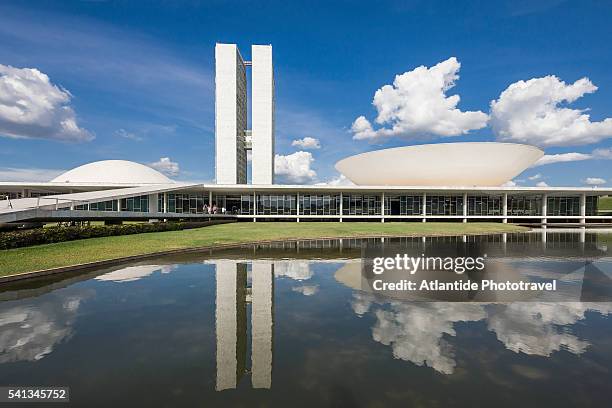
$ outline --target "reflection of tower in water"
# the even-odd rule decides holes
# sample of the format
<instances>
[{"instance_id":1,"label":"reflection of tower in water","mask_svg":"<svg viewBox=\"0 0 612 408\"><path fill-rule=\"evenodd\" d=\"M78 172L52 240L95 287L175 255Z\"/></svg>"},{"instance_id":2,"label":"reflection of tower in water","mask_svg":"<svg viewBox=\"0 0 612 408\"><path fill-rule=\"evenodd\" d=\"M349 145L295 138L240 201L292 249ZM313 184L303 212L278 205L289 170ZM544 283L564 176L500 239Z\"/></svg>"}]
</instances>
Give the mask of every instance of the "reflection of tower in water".
<instances>
[{"instance_id":1,"label":"reflection of tower in water","mask_svg":"<svg viewBox=\"0 0 612 408\"><path fill-rule=\"evenodd\" d=\"M274 275L272 262L255 262L252 267L252 286L247 288L247 264L229 260L218 260L216 264L216 352L217 375L216 391L236 388L243 375L248 372L246 364L247 346L247 303L251 302L251 382L253 388L271 388L272 356Z\"/></svg>"}]
</instances>

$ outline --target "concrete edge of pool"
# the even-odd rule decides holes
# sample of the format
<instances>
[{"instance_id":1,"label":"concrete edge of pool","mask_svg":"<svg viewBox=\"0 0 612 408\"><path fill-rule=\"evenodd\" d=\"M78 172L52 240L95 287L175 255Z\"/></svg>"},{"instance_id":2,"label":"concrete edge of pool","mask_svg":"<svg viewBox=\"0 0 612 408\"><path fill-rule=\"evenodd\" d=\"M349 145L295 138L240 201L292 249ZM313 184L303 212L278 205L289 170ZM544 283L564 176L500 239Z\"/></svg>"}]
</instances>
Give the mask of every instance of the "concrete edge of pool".
<instances>
[{"instance_id":1,"label":"concrete edge of pool","mask_svg":"<svg viewBox=\"0 0 612 408\"><path fill-rule=\"evenodd\" d=\"M85 271L104 266L112 266L139 260L154 258L159 256L189 253L204 251L211 251L221 249L228 249L261 244L269 244L281 242L288 242L343 239L362 239L385 238L404 238L427 237L468 236L474 236L494 234L503 234L504 232L473 232L469 233L458 233L406 234L402 235L394 234L385 234L354 236L332 236L312 238L294 238L233 243L176 249L122 257L85 263L14 274L4 276L0 276L0 285L20 281L72 272L79 270ZM528 232L533 229L529 229L523 232Z\"/></svg>"}]
</instances>

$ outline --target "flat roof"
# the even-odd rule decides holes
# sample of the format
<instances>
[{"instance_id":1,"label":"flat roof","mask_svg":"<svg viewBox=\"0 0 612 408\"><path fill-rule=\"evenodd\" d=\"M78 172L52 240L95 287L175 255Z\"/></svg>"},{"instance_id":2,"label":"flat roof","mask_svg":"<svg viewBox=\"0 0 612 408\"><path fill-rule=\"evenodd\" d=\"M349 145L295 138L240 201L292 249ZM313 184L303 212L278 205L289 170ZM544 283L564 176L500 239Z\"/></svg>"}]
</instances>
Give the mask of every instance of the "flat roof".
<instances>
[{"instance_id":1,"label":"flat roof","mask_svg":"<svg viewBox=\"0 0 612 408\"><path fill-rule=\"evenodd\" d=\"M265 185L243 184L214 184L179 182L168 184L141 184L137 185L131 184L86 183L20 182L0 182L0 190L38 189L58 192L77 189L84 190L88 192L99 191L105 191L105 195L111 190L118 192L127 188L139 188L144 193L159 190L169 191L173 190L198 189L215 192L224 191L233 192L250 191L285 191L289 192L300 191L321 191L354 192L366 191L377 192L441 192L445 191L456 192L506 192L547 193L573 192L582 193L612 194L612 187L581 186L543 187L511 186L507 187L471 186L422 186L354 185L287 185L283 184ZM72 192L76 194L80 192Z\"/></svg>"}]
</instances>

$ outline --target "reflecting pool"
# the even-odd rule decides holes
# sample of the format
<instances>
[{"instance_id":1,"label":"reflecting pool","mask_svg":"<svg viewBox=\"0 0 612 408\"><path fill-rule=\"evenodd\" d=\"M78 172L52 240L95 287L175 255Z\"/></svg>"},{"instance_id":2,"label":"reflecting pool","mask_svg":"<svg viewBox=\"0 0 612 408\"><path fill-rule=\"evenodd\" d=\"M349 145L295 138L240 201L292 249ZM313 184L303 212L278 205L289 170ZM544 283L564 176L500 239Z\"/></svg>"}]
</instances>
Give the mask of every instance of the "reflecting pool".
<instances>
[{"instance_id":1,"label":"reflecting pool","mask_svg":"<svg viewBox=\"0 0 612 408\"><path fill-rule=\"evenodd\" d=\"M0 385L70 386L71 406L145 406L151 407L204 406L341 406L354 407L457 406L609 406L612 391L612 235L604 233L533 233L469 237L332 240L287 242L156 258L152 260L0 287ZM502 274L521 273L533 280L556 278L565 297L543 294L512 301L469 294L468 299L399 299L365 291L358 285L364 245L397 245L419 251L442 240L459 246L478 243L503 264Z\"/></svg>"}]
</instances>

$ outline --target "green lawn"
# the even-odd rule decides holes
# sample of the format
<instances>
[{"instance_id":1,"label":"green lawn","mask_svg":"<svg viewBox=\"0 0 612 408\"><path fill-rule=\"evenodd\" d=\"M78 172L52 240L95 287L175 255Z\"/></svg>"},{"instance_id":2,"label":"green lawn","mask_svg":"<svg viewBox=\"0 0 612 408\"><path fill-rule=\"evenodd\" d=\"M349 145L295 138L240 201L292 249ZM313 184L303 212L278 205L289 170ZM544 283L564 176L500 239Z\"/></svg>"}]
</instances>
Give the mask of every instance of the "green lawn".
<instances>
[{"instance_id":1,"label":"green lawn","mask_svg":"<svg viewBox=\"0 0 612 408\"><path fill-rule=\"evenodd\" d=\"M436 222L422 223L418 222L406 223L348 222L342 223L320 222L285 223L278 222L234 223L217 225L196 229L88 239L0 251L0 276L92 262L97 261L177 249L200 247L222 244L303 238L377 236L442 235L475 234L483 233L524 231L526 228L500 223L448 223Z\"/></svg>"},{"instance_id":2,"label":"green lawn","mask_svg":"<svg viewBox=\"0 0 612 408\"><path fill-rule=\"evenodd\" d=\"M612 196L608 196L604 197L600 197L598 205L598 209L600 212L604 211L609 212L607 211L612 211Z\"/></svg>"}]
</instances>

